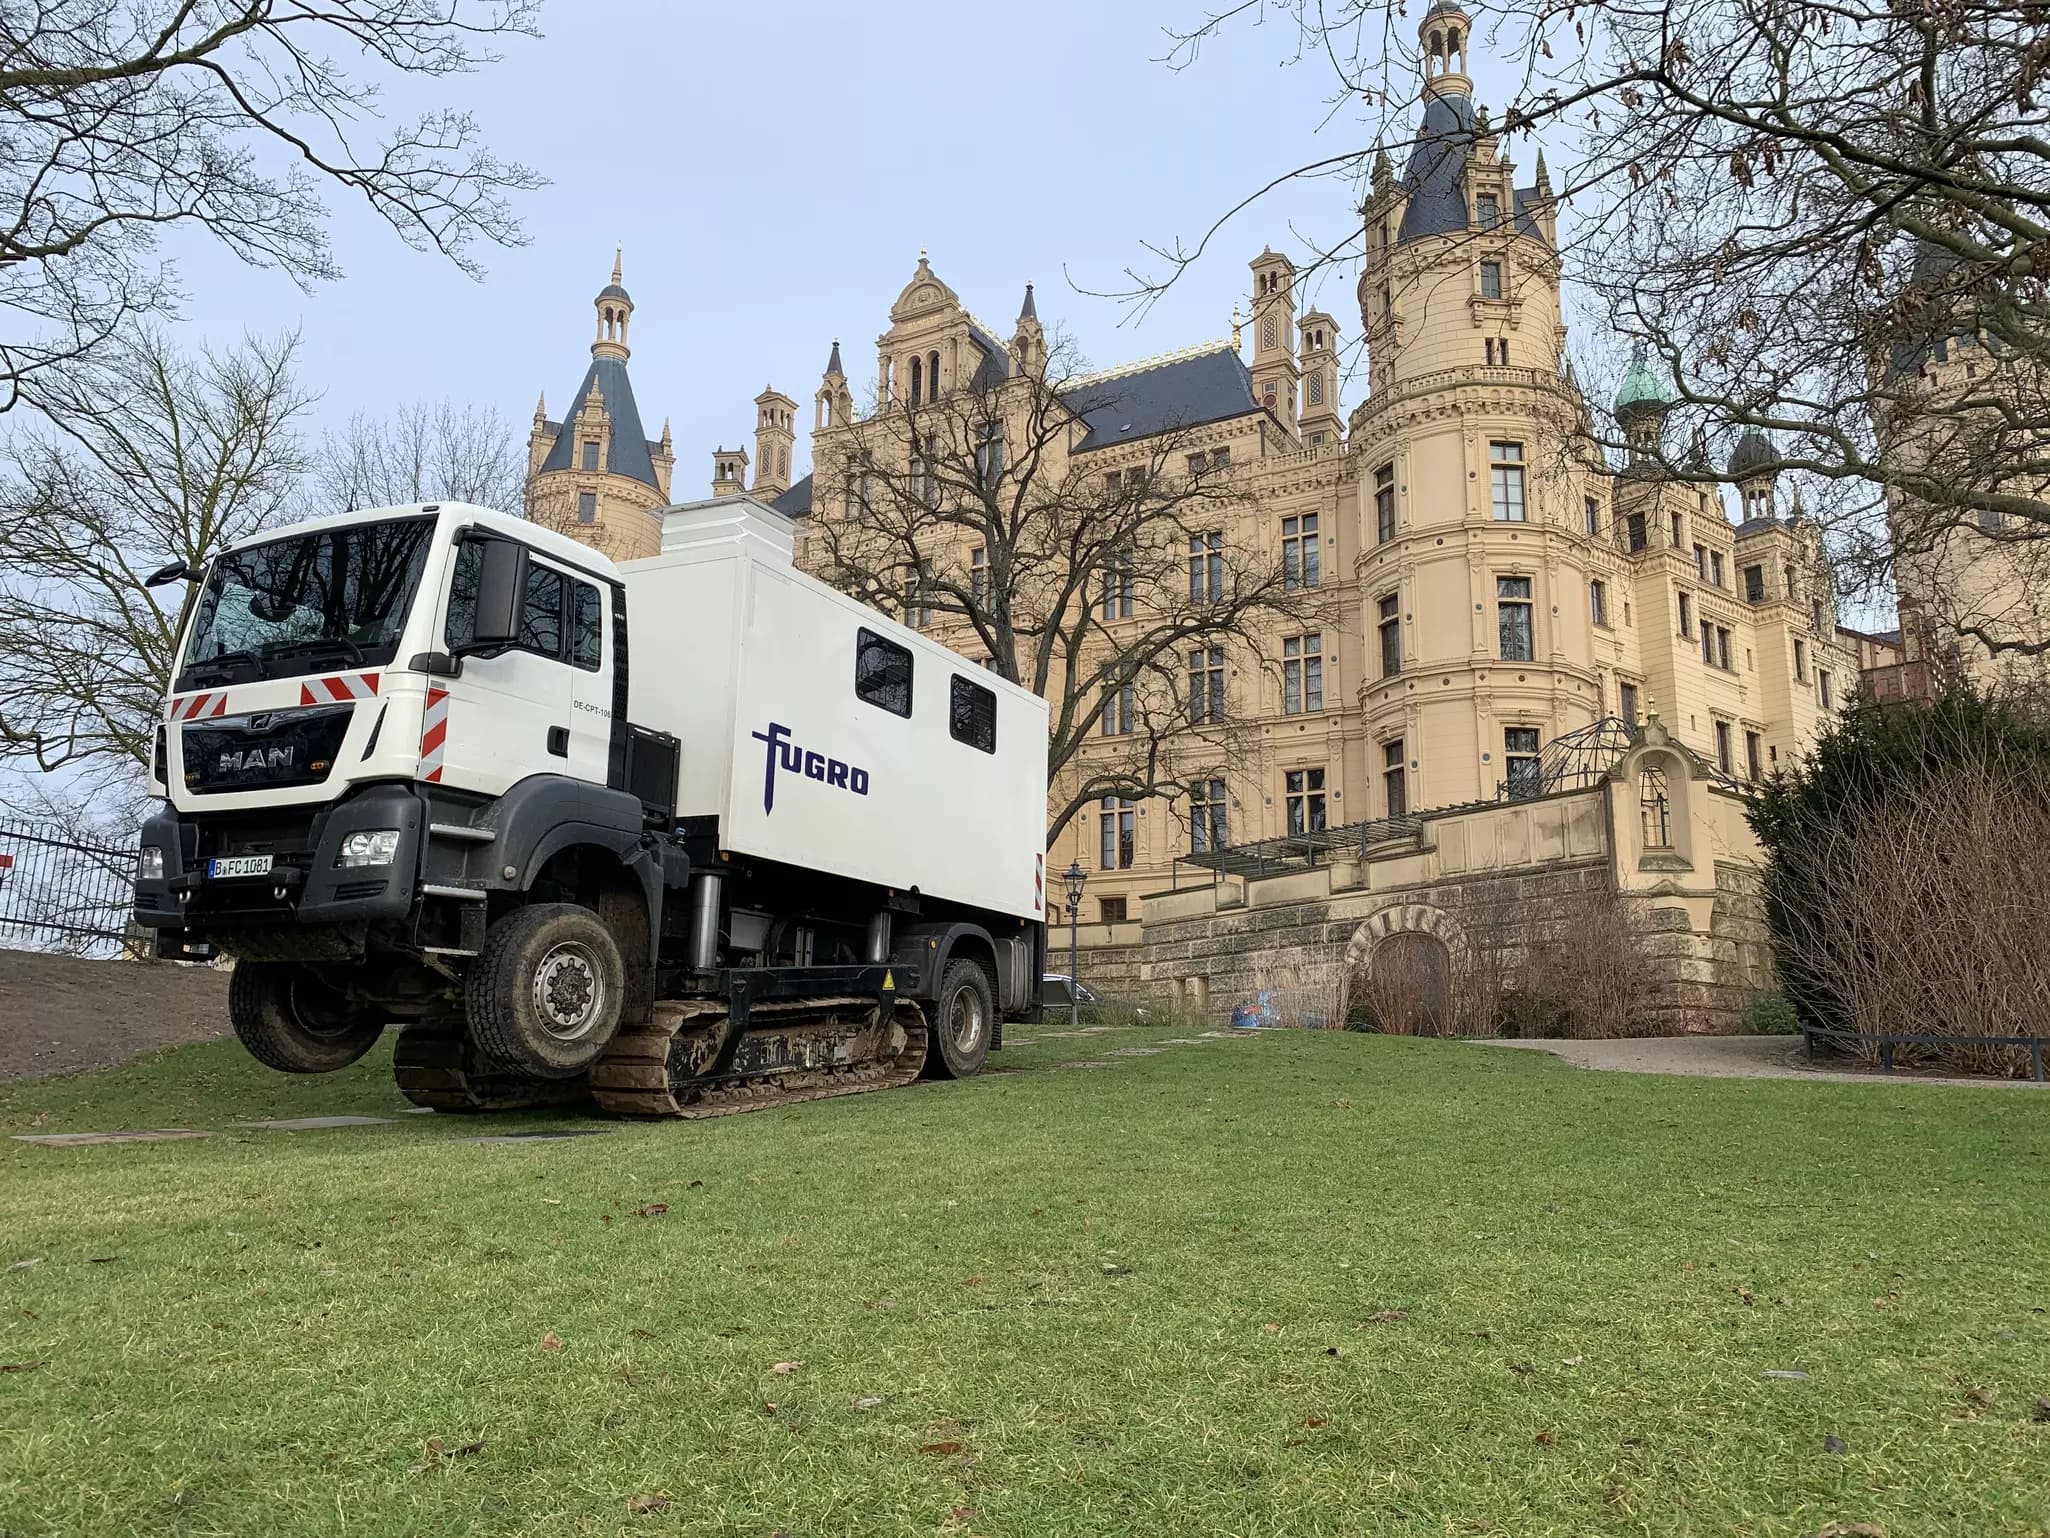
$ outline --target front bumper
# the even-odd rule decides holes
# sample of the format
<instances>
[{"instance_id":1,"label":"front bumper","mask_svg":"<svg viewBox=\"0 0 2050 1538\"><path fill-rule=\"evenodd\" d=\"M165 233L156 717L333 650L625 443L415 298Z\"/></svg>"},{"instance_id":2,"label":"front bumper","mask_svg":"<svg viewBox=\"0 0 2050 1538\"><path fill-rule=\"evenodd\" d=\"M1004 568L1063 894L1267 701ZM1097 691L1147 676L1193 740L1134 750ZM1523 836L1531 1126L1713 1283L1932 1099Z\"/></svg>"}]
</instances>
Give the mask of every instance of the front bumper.
<instances>
[{"instance_id":1,"label":"front bumper","mask_svg":"<svg viewBox=\"0 0 2050 1538\"><path fill-rule=\"evenodd\" d=\"M332 926L341 932L405 918L414 906L427 808L410 786L373 783L337 803L248 814L182 814L168 804L144 824L141 842L164 850L163 876L135 882L134 916L138 924L161 931L184 931L177 943L207 942L274 929ZM340 842L352 832L399 828L399 844L389 866L337 868ZM209 860L252 853L272 856L272 869L265 875L209 879Z\"/></svg>"}]
</instances>

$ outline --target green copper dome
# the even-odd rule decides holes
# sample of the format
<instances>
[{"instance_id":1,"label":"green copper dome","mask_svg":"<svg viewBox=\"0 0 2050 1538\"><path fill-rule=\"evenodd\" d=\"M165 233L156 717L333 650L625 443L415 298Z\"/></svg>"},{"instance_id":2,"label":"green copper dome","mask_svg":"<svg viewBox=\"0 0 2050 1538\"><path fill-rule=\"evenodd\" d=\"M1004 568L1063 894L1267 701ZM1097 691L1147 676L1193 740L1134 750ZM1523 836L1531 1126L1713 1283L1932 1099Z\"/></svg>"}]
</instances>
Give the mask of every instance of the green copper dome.
<instances>
[{"instance_id":1,"label":"green copper dome","mask_svg":"<svg viewBox=\"0 0 2050 1538\"><path fill-rule=\"evenodd\" d=\"M1619 420L1626 422L1636 417L1669 408L1673 403L1672 395L1648 364L1644 347L1640 343L1633 351L1632 360L1619 385L1614 401L1614 413Z\"/></svg>"}]
</instances>

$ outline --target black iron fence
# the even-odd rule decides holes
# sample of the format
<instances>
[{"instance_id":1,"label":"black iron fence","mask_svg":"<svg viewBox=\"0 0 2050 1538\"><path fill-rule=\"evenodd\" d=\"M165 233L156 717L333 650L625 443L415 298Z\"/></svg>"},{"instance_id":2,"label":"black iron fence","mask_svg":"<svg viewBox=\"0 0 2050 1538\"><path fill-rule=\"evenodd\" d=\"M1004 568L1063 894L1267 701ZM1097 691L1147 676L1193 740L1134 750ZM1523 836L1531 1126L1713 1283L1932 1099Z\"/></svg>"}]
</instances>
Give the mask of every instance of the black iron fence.
<instances>
[{"instance_id":1,"label":"black iron fence","mask_svg":"<svg viewBox=\"0 0 2050 1538\"><path fill-rule=\"evenodd\" d=\"M130 918L137 853L135 845L79 841L45 825L0 823L0 947L47 950L106 957L128 948L133 937Z\"/></svg>"}]
</instances>

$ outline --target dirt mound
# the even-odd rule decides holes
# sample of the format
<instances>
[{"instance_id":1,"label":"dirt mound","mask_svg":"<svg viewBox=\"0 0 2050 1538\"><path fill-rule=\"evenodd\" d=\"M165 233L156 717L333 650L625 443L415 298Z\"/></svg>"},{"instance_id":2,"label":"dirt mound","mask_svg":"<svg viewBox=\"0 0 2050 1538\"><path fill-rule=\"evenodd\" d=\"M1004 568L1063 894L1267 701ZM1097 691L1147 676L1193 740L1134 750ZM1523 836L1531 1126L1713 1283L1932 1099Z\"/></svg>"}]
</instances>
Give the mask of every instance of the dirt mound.
<instances>
[{"instance_id":1,"label":"dirt mound","mask_svg":"<svg viewBox=\"0 0 2050 1538\"><path fill-rule=\"evenodd\" d=\"M0 949L0 1079L50 1075L115 1064L155 1048L218 1037L228 1032L226 972L159 962L103 961Z\"/></svg>"}]
</instances>

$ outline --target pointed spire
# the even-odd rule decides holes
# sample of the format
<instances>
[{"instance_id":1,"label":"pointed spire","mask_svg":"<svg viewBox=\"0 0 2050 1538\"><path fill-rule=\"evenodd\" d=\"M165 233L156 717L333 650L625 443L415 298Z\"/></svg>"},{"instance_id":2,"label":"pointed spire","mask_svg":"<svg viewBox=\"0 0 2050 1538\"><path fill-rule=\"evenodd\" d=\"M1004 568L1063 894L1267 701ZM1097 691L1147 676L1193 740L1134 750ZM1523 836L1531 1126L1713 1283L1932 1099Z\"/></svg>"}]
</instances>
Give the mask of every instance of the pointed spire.
<instances>
[{"instance_id":1,"label":"pointed spire","mask_svg":"<svg viewBox=\"0 0 2050 1538\"><path fill-rule=\"evenodd\" d=\"M545 391L537 397L537 404L534 417L537 424L546 421Z\"/></svg>"},{"instance_id":2,"label":"pointed spire","mask_svg":"<svg viewBox=\"0 0 2050 1538\"><path fill-rule=\"evenodd\" d=\"M1240 350L1242 343L1242 320L1239 308L1234 301L1231 318L1231 341L1234 352Z\"/></svg>"},{"instance_id":3,"label":"pointed spire","mask_svg":"<svg viewBox=\"0 0 2050 1538\"><path fill-rule=\"evenodd\" d=\"M844 377L844 370L841 357L839 339L835 338L833 342L829 360L824 372L826 377Z\"/></svg>"},{"instance_id":4,"label":"pointed spire","mask_svg":"<svg viewBox=\"0 0 2050 1538\"><path fill-rule=\"evenodd\" d=\"M1034 295L1034 285L1029 281L1026 285L1023 300L1018 320L1022 323L1028 320L1037 321L1036 305Z\"/></svg>"},{"instance_id":5,"label":"pointed spire","mask_svg":"<svg viewBox=\"0 0 2050 1538\"><path fill-rule=\"evenodd\" d=\"M672 451L673 442L670 419L665 414L660 441L664 453Z\"/></svg>"},{"instance_id":6,"label":"pointed spire","mask_svg":"<svg viewBox=\"0 0 2050 1538\"><path fill-rule=\"evenodd\" d=\"M1372 166L1373 179L1377 185L1393 179L1394 173L1392 162L1384 143L1377 139Z\"/></svg>"},{"instance_id":7,"label":"pointed spire","mask_svg":"<svg viewBox=\"0 0 2050 1538\"><path fill-rule=\"evenodd\" d=\"M1542 146L1537 147L1535 167L1536 186L1539 191L1548 194L1551 190L1549 174Z\"/></svg>"},{"instance_id":8,"label":"pointed spire","mask_svg":"<svg viewBox=\"0 0 2050 1538\"><path fill-rule=\"evenodd\" d=\"M623 254L623 247L616 245L615 254L615 260L611 276L611 282L616 285L622 284L623 280L622 258Z\"/></svg>"}]
</instances>

